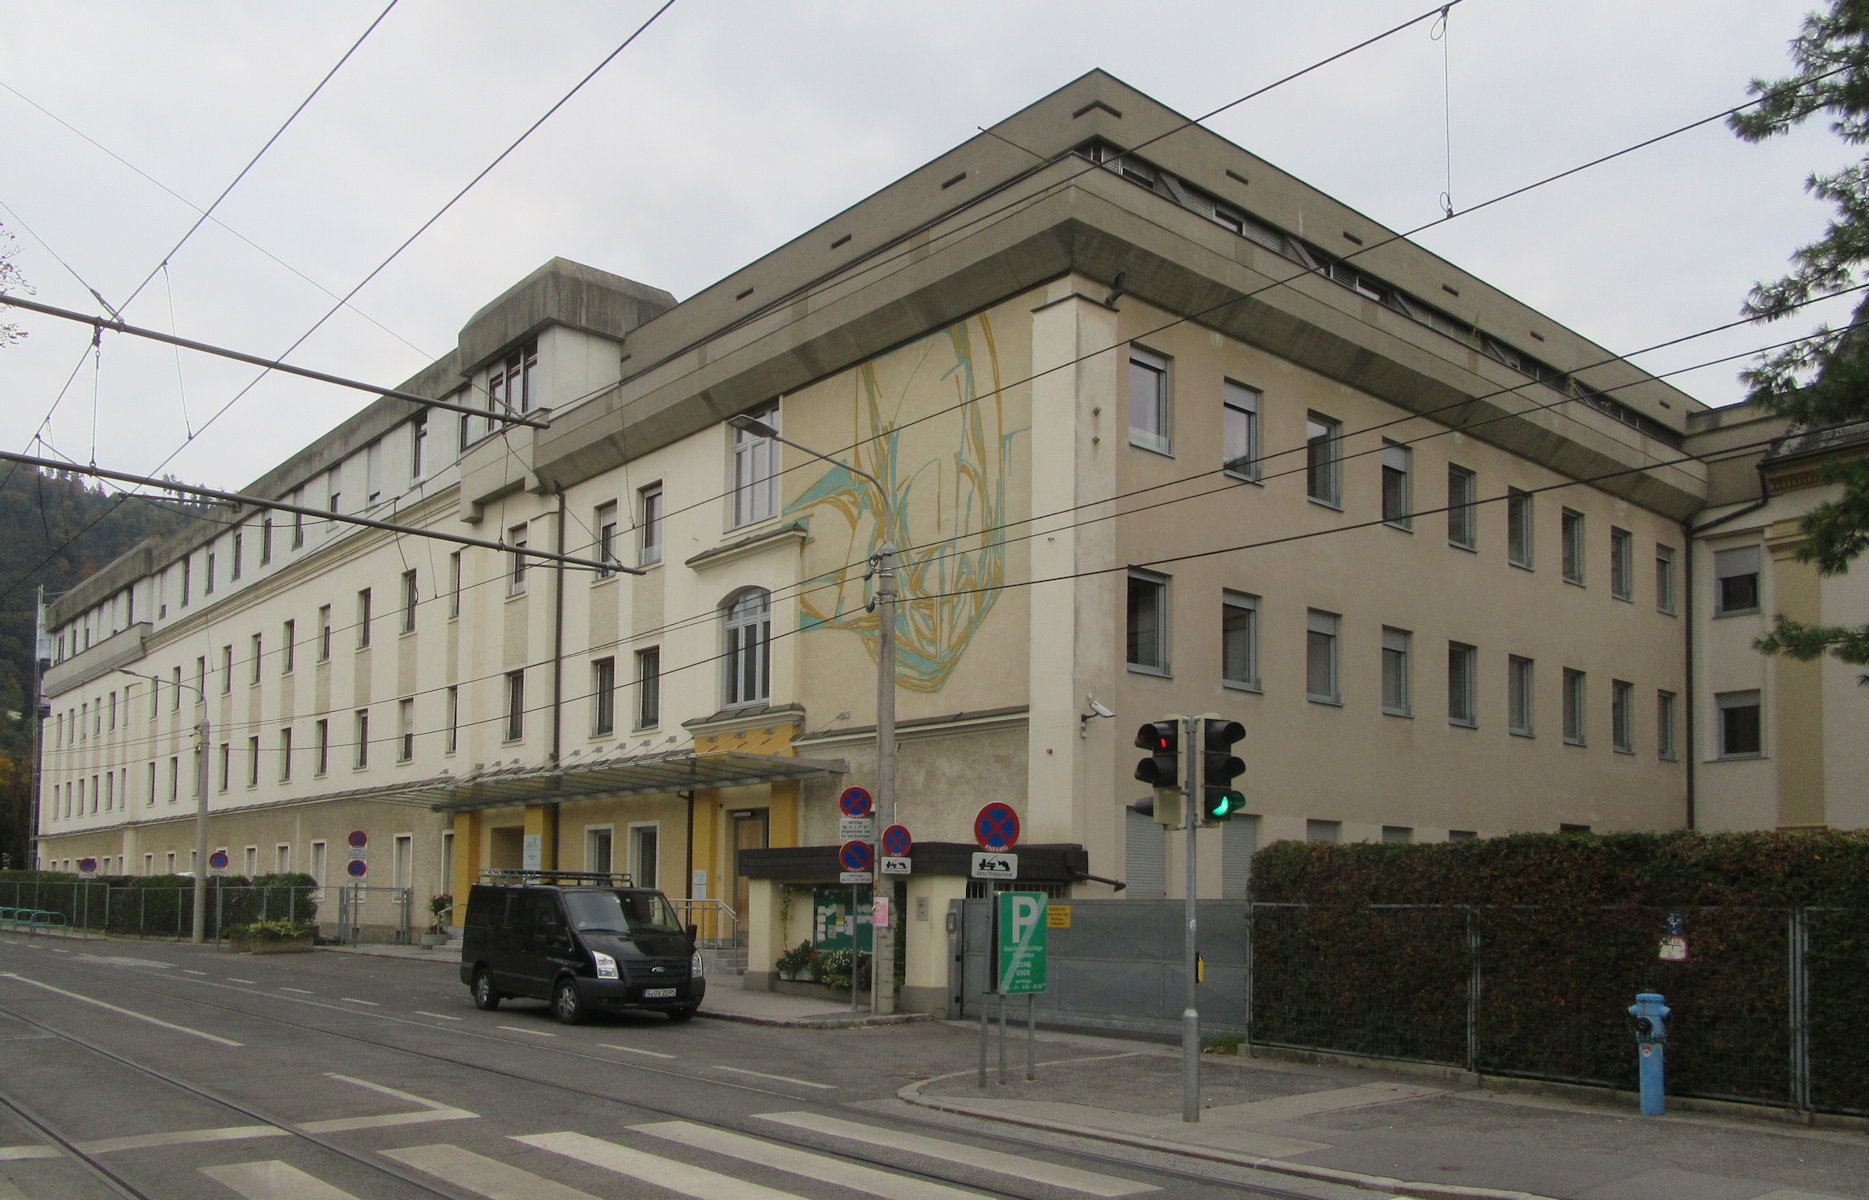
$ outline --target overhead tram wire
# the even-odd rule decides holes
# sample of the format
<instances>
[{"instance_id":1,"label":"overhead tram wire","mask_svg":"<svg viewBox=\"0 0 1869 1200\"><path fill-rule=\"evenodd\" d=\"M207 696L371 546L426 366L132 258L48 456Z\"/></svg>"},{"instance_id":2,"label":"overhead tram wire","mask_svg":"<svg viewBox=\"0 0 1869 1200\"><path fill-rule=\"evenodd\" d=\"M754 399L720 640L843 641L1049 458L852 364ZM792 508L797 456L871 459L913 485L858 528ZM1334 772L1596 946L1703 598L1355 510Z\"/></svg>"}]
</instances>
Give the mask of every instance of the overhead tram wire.
<instances>
[{"instance_id":1,"label":"overhead tram wire","mask_svg":"<svg viewBox=\"0 0 1869 1200\"><path fill-rule=\"evenodd\" d=\"M1545 177L1498 194L1452 214L1441 216L1407 230L1398 232L1337 257L1336 261L1344 262L1485 209L1704 126L1765 102L1774 93L1768 92L1746 102L1655 135ZM934 420L1059 371L1123 348L1129 344L1192 322L1281 287L1318 275L1318 269L1305 268L1193 313L1177 317L1110 346L1080 354L1016 380L1003 383L982 394L902 422L889 428L891 435L918 424ZM825 453L831 458L850 453L885 436L878 434ZM663 515L671 515L716 502L731 494L725 491ZM1099 164L1078 172L1074 177L1107 167ZM807 464L801 463L784 470L806 469ZM1850 68L1840 67L1826 74L1835 75ZM942 252L935 248L930 255Z\"/></svg>"}]
</instances>

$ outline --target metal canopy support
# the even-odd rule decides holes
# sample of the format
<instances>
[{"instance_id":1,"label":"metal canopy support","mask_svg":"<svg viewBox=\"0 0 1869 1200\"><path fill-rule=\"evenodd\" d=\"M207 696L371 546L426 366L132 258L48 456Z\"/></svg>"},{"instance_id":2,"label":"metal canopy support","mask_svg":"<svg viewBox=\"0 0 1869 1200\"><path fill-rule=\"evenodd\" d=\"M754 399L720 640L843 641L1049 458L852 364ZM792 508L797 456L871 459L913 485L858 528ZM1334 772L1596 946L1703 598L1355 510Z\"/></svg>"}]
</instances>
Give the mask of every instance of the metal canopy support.
<instances>
[{"instance_id":1,"label":"metal canopy support","mask_svg":"<svg viewBox=\"0 0 1869 1200\"><path fill-rule=\"evenodd\" d=\"M528 766L497 767L454 779L434 782L405 791L405 795L442 812L511 807L586 797L644 795L808 779L846 773L845 762L788 756L735 753L705 754L683 751L677 753L606 759L560 767Z\"/></svg>"}]
</instances>

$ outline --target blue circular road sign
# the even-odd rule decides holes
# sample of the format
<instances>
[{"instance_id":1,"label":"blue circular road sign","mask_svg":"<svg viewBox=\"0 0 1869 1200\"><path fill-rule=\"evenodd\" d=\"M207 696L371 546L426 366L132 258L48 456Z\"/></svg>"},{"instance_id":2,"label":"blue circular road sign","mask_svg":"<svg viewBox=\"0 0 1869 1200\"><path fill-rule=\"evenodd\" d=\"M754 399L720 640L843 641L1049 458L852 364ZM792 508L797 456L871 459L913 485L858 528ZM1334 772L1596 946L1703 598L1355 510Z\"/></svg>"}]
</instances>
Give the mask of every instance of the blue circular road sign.
<instances>
[{"instance_id":1,"label":"blue circular road sign","mask_svg":"<svg viewBox=\"0 0 1869 1200\"><path fill-rule=\"evenodd\" d=\"M870 846L867 842L853 840L844 842L840 850L839 858L843 870L853 872L869 871L871 867L872 851Z\"/></svg>"},{"instance_id":2,"label":"blue circular road sign","mask_svg":"<svg viewBox=\"0 0 1869 1200\"><path fill-rule=\"evenodd\" d=\"M1001 852L1011 849L1018 841L1020 829L1019 819L1016 812L1007 804L1000 802L992 802L982 807L977 814L974 826L976 841L984 851Z\"/></svg>"},{"instance_id":3,"label":"blue circular road sign","mask_svg":"<svg viewBox=\"0 0 1869 1200\"><path fill-rule=\"evenodd\" d=\"M367 864L365 860L357 859L349 862L347 866L347 872L353 878L361 879L367 874Z\"/></svg>"},{"instance_id":4,"label":"blue circular road sign","mask_svg":"<svg viewBox=\"0 0 1869 1200\"><path fill-rule=\"evenodd\" d=\"M845 816L856 818L868 816L872 810L872 798L869 792L861 787L853 786L846 789L841 793L839 802L841 811Z\"/></svg>"},{"instance_id":5,"label":"blue circular road sign","mask_svg":"<svg viewBox=\"0 0 1869 1200\"><path fill-rule=\"evenodd\" d=\"M229 864L229 855L224 851L217 850L209 856L209 865L212 869L221 870L226 868Z\"/></svg>"},{"instance_id":6,"label":"blue circular road sign","mask_svg":"<svg viewBox=\"0 0 1869 1200\"><path fill-rule=\"evenodd\" d=\"M905 826L895 823L883 831L881 842L883 853L891 857L904 857L909 855L912 845L912 840Z\"/></svg>"}]
</instances>

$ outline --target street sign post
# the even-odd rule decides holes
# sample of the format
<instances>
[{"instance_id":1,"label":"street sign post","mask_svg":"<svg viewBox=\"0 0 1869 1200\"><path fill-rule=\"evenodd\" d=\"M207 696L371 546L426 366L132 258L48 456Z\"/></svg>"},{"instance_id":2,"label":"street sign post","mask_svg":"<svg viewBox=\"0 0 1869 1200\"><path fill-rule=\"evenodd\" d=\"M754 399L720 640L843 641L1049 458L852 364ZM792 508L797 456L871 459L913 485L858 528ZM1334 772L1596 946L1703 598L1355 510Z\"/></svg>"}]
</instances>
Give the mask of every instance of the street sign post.
<instances>
[{"instance_id":1,"label":"street sign post","mask_svg":"<svg viewBox=\"0 0 1869 1200\"><path fill-rule=\"evenodd\" d=\"M229 864L229 856L225 851L217 850L209 856L208 865L212 876L224 876Z\"/></svg>"},{"instance_id":2,"label":"street sign post","mask_svg":"<svg viewBox=\"0 0 1869 1200\"><path fill-rule=\"evenodd\" d=\"M1009 850L1017 843L1020 831L1020 822L1017 814L1007 803L993 802L985 805L978 811L974 824L975 839L983 851L1000 852Z\"/></svg>"},{"instance_id":3,"label":"street sign post","mask_svg":"<svg viewBox=\"0 0 1869 1200\"><path fill-rule=\"evenodd\" d=\"M1047 896L1037 892L1001 892L996 895L998 915L998 990L1004 995L1037 993L1046 990L1048 931Z\"/></svg>"},{"instance_id":4,"label":"street sign post","mask_svg":"<svg viewBox=\"0 0 1869 1200\"><path fill-rule=\"evenodd\" d=\"M866 841L853 840L844 842L840 849L839 858L841 869L840 882L854 884L871 882L872 848Z\"/></svg>"},{"instance_id":5,"label":"street sign post","mask_svg":"<svg viewBox=\"0 0 1869 1200\"><path fill-rule=\"evenodd\" d=\"M906 857L884 856L879 859L882 876L907 876L911 874L911 859Z\"/></svg>"}]
</instances>

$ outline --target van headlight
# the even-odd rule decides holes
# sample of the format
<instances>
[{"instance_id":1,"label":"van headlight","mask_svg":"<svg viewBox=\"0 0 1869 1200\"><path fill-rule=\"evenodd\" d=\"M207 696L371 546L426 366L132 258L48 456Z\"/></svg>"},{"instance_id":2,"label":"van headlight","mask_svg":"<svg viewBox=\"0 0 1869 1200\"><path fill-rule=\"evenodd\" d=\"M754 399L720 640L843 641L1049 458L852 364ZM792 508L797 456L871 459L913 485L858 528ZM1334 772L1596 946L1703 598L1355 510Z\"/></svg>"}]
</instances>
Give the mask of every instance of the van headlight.
<instances>
[{"instance_id":1,"label":"van headlight","mask_svg":"<svg viewBox=\"0 0 1869 1200\"><path fill-rule=\"evenodd\" d=\"M597 979L615 979L619 978L617 962L613 956L600 952L593 952Z\"/></svg>"},{"instance_id":2,"label":"van headlight","mask_svg":"<svg viewBox=\"0 0 1869 1200\"><path fill-rule=\"evenodd\" d=\"M693 954L691 960L691 976L697 978L704 976L704 962L702 953L697 949Z\"/></svg>"}]
</instances>

